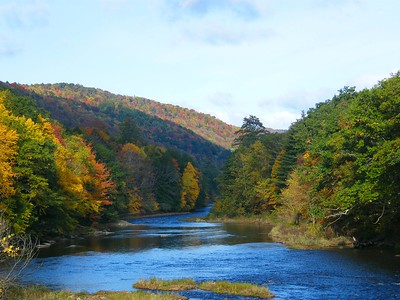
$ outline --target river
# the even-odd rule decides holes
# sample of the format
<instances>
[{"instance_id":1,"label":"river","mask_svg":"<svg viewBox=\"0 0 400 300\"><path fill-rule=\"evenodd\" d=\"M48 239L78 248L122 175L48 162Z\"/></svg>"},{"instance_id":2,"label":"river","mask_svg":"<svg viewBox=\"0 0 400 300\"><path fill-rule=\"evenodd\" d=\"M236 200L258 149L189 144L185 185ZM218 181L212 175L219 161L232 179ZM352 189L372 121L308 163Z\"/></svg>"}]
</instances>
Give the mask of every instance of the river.
<instances>
[{"instance_id":1,"label":"river","mask_svg":"<svg viewBox=\"0 0 400 300\"><path fill-rule=\"evenodd\" d=\"M400 299L400 256L393 252L373 249L295 250L271 241L268 236L269 228L263 225L223 224L218 223L184 222L183 218L204 216L209 211L206 209L192 214L134 219L130 221L133 225L123 229L118 229L104 236L66 240L40 250L39 256L32 262L28 274L24 280L30 283L43 284L55 289L95 292L101 290L133 290L132 284L138 280L153 277L168 279L187 277L193 278L197 281L218 280L242 281L267 286L276 295L276 299ZM215 295L209 292L190 291L180 293L192 299L253 299L243 297Z\"/></svg>"}]
</instances>

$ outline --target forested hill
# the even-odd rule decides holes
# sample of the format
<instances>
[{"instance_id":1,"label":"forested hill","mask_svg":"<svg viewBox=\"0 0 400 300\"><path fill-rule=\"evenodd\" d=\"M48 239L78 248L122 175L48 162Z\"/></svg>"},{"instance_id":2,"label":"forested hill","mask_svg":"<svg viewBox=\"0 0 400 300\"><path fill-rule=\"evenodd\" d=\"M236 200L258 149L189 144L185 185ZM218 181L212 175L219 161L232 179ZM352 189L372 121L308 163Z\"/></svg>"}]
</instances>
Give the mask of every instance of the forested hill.
<instances>
[{"instance_id":1,"label":"forested hill","mask_svg":"<svg viewBox=\"0 0 400 300\"><path fill-rule=\"evenodd\" d=\"M215 179L229 155L230 151L198 135L191 130L173 122L134 109L130 104L135 98L116 96L109 93L76 85L53 85L63 87L49 92L41 86L30 86L0 82L0 132L2 139L0 146L0 215L12 223L17 232L27 231L42 235L57 235L71 233L82 225L89 225L111 220L121 214L129 212L136 214L162 212L189 211L206 204L213 199L215 191ZM202 125L193 118L192 125L201 129ZM225 128L234 128L219 121L215 122Z\"/></svg>"},{"instance_id":2,"label":"forested hill","mask_svg":"<svg viewBox=\"0 0 400 300\"><path fill-rule=\"evenodd\" d=\"M234 126L227 124L216 118L210 115L198 112L194 110L168 104L164 104L156 101L140 97L134 97L118 95L96 88L90 88L75 84L58 83L56 84L46 84L24 85L25 88L43 96L57 97L82 102L89 106L96 107L101 107L111 104L115 106L125 107L140 111L150 116L154 116L164 120L169 121L190 130L214 144L222 147L226 149L230 149L234 134L238 128Z\"/></svg>"},{"instance_id":3,"label":"forested hill","mask_svg":"<svg viewBox=\"0 0 400 300\"><path fill-rule=\"evenodd\" d=\"M337 233L353 237L358 246L383 243L400 245L400 237L398 225L400 221L400 72L391 77L381 81L375 87L357 92L355 88L345 87L331 99L317 104L292 125L286 133L281 135L266 134L258 119L254 117L247 119L239 131L238 148L228 160L220 179L221 197L215 202L213 214L233 216L240 215L259 214L274 211L274 218L280 220L276 231L278 236L286 235L294 241L300 238L292 233L302 231L306 244L322 236L329 238L335 237Z\"/></svg>"},{"instance_id":4,"label":"forested hill","mask_svg":"<svg viewBox=\"0 0 400 300\"><path fill-rule=\"evenodd\" d=\"M2 84L8 88L13 88L15 93L35 99L38 106L50 113L51 117L59 121L69 129L81 129L98 132L104 135L115 136L124 135L126 140L132 139L149 144L157 145L192 156L202 169L210 185L229 154L228 148L230 148L236 128L210 116L176 106L166 105L153 101L140 98L116 95L99 89L84 87L80 85L59 83L59 84L22 85L16 84ZM203 137L189 126L203 132ZM174 116L175 122L168 120L168 116ZM215 143L211 141L219 139L220 143ZM159 117L164 110L164 118ZM123 134L120 128L125 128ZM101 153L101 148L95 150ZM143 111L135 108L142 107ZM147 109L150 113L143 112Z\"/></svg>"}]
</instances>

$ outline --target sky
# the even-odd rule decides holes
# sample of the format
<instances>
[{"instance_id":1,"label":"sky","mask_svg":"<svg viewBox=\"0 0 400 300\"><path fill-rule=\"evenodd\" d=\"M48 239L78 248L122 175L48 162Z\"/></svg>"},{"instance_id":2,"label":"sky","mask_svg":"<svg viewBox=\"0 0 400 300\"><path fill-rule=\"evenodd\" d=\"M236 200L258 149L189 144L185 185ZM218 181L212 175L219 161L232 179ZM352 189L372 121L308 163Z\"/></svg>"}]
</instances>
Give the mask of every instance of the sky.
<instances>
[{"instance_id":1,"label":"sky","mask_svg":"<svg viewBox=\"0 0 400 300\"><path fill-rule=\"evenodd\" d=\"M244 117L255 114L267 128L285 129L316 103L330 99L344 86L354 86L359 90L371 87L400 69L400 1L394 0L160 0L0 0L0 80L27 84L64 82L99 88L117 94L141 97L189 108L212 115L230 124L241 126Z\"/></svg>"}]
</instances>

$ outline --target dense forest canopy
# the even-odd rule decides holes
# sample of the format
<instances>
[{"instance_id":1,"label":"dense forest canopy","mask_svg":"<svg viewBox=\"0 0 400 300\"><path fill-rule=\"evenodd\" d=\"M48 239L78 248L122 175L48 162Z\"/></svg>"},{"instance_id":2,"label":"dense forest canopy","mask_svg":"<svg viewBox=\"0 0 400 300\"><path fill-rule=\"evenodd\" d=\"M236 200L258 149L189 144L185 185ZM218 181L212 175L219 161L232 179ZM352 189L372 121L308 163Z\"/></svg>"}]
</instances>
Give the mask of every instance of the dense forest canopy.
<instances>
[{"instance_id":1,"label":"dense forest canopy","mask_svg":"<svg viewBox=\"0 0 400 300\"><path fill-rule=\"evenodd\" d=\"M400 73L380 82L375 87L356 92L354 88L345 87L330 100L318 104L292 125L286 133L281 135L267 134L256 134L255 128L262 129L261 125L253 126L258 120L254 117L245 119L240 132L249 134L251 139L244 138L237 140L238 147L229 159L225 168L219 178L221 195L214 206L213 214L230 216L258 214L274 211L281 218L292 222L294 216L300 217L315 230L325 231L329 228L338 233L354 236L359 241L394 241L398 243L400 238L397 226L400 222Z\"/></svg>"},{"instance_id":2,"label":"dense forest canopy","mask_svg":"<svg viewBox=\"0 0 400 300\"><path fill-rule=\"evenodd\" d=\"M2 137L0 156L0 209L4 217L11 221L17 232L31 231L41 235L59 235L74 231L81 225L91 225L116 218L119 214L129 212L135 214L192 210L204 205L215 198L217 188L214 178L218 183L218 193L211 215L232 217L269 214L291 226L300 225L314 232L351 235L358 241L389 242L400 243L397 226L400 220L400 74L398 73L369 89L358 91L350 87L343 88L334 97L311 108L284 133L277 133L268 129L254 116L246 117L241 128L232 129L187 110L182 110L141 99L114 95L100 90L65 84L24 86L16 84L0 83L0 133ZM222 136L230 137L230 145L220 141L214 144ZM185 121L173 116L186 113ZM193 127L209 133L195 134Z\"/></svg>"},{"instance_id":3,"label":"dense forest canopy","mask_svg":"<svg viewBox=\"0 0 400 300\"><path fill-rule=\"evenodd\" d=\"M49 93L36 87L34 91L23 85L0 83L0 133L2 137L0 156L0 209L3 216L11 222L16 232L31 232L42 236L67 234L81 227L111 220L124 213L140 214L159 212L189 211L207 204L214 196L214 180L230 151L210 142L184 127L134 109L109 95L111 99L105 97L96 102L79 96L86 90L80 86L71 85L77 94ZM87 89L97 95L97 90Z\"/></svg>"},{"instance_id":4,"label":"dense forest canopy","mask_svg":"<svg viewBox=\"0 0 400 300\"><path fill-rule=\"evenodd\" d=\"M38 94L49 97L57 97L85 103L88 106L101 108L105 106L110 107L114 110L116 105L119 108L125 107L135 111L143 112L144 114L154 116L160 119L168 121L186 128L195 133L199 136L214 144L229 150L234 133L237 129L235 126L229 125L207 114L200 113L193 110L172 105L160 103L155 101L140 97L133 97L113 94L109 92L98 89L84 87L80 85L61 83L59 84L46 84L24 85L25 89L33 91Z\"/></svg>"},{"instance_id":5,"label":"dense forest canopy","mask_svg":"<svg viewBox=\"0 0 400 300\"><path fill-rule=\"evenodd\" d=\"M104 145L104 137L121 137L115 142L120 143L129 141L135 143L157 145L173 151L191 156L202 169L206 186L214 187L213 179L222 167L230 151L225 147L216 144L211 140L218 140L219 135L225 136L231 141L234 137L234 127L226 124L209 116L175 106L168 106L154 101L138 98L116 95L97 89L84 87L80 85L70 84L29 85L5 85L13 89L14 93L34 99L38 107L48 112L50 117L57 120L70 130L80 131L86 135L86 139L93 144L98 155L111 155L104 150L111 145ZM164 116L159 116L159 110L153 107L158 107L162 111L169 111L169 114L179 115L182 121L172 121ZM199 132L192 131L193 126L198 129L207 130L208 134L207 138L202 137ZM131 105L134 101L140 107L147 107L152 109L137 109ZM103 161L107 160L106 156L99 158Z\"/></svg>"}]
</instances>

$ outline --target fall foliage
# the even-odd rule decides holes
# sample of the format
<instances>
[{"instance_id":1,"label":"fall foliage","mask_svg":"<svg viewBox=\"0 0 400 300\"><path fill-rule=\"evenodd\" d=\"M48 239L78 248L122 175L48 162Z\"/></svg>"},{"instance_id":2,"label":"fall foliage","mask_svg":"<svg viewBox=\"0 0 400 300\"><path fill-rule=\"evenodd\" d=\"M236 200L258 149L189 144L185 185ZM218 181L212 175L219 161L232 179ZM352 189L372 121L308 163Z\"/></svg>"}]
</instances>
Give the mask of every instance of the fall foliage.
<instances>
[{"instance_id":1,"label":"fall foliage","mask_svg":"<svg viewBox=\"0 0 400 300\"><path fill-rule=\"evenodd\" d=\"M12 225L15 232L20 233L31 232L40 236L58 235L73 232L80 226L86 226L115 219L120 214L128 213L141 214L162 211L182 211L192 210L201 203L205 204L207 192L200 190L202 186L207 186L207 182L201 183L201 180L213 181L211 177L203 177L194 157L181 150L179 152L160 145L152 144L137 124L131 110L115 103L111 115L118 116L113 125L98 118L92 118L78 109L72 109L71 96L65 99L70 106L62 106L64 114L80 113L73 118L84 121L88 127L70 129L63 119L55 120L40 108L37 101L45 101L40 95L29 93L18 85L8 85L2 83L0 91L0 132L2 139L0 147L0 212ZM92 99L83 105L97 103ZM171 136L170 141L175 140L176 136Z\"/></svg>"},{"instance_id":2,"label":"fall foliage","mask_svg":"<svg viewBox=\"0 0 400 300\"><path fill-rule=\"evenodd\" d=\"M198 198L200 193L199 176L199 170L196 170L189 161L186 166L182 175L182 188L181 201L180 205L181 209L185 211L194 209Z\"/></svg>"},{"instance_id":3,"label":"fall foliage","mask_svg":"<svg viewBox=\"0 0 400 300\"><path fill-rule=\"evenodd\" d=\"M311 108L283 134L274 141L271 134L258 134L264 128L253 116L246 118L236 140L237 149L233 153L219 178L221 195L213 209L213 214L230 216L268 213L273 208L280 220L287 220L289 225L298 224L300 219L315 232L323 233L327 231L353 236L357 242L380 243L400 243L396 227L400 220L399 184L400 180L400 72L390 78L381 81L375 87L356 92L355 88L345 87L330 100L316 104L315 108Z\"/></svg>"},{"instance_id":4,"label":"fall foliage","mask_svg":"<svg viewBox=\"0 0 400 300\"><path fill-rule=\"evenodd\" d=\"M29 230L38 231L40 226L45 225L40 230L43 235L47 230L55 233L74 228L79 221L85 219L90 220L94 215L99 214L103 206L111 204L109 200L109 194L114 185L110 178L110 174L105 165L97 161L95 154L89 145L80 136L72 135L63 138L62 128L56 125L52 126L49 119L43 117L35 107L34 102L14 95L8 91L1 91L0 96L0 132L2 136L2 149L0 157L1 179L0 209L4 217L11 221L14 230L19 233ZM30 117L24 116L25 111L29 113ZM25 105L19 106L22 101Z\"/></svg>"}]
</instances>

